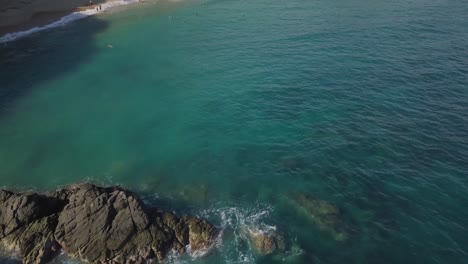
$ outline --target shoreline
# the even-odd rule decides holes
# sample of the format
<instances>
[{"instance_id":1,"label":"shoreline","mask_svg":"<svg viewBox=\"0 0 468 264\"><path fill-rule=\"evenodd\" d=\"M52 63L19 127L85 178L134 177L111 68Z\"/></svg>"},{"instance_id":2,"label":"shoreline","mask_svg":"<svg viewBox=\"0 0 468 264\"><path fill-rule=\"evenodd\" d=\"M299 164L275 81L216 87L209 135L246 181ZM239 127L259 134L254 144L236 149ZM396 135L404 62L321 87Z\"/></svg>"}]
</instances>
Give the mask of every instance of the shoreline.
<instances>
[{"instance_id":1,"label":"shoreline","mask_svg":"<svg viewBox=\"0 0 468 264\"><path fill-rule=\"evenodd\" d=\"M92 5L79 6L70 10L35 12L30 18L22 22L10 25L0 27L0 43L7 43L40 31L61 26L67 25L68 23L105 12L114 7L137 3L142 2L139 0L108 0ZM99 5L103 8L98 11L96 9Z\"/></svg>"},{"instance_id":2,"label":"shoreline","mask_svg":"<svg viewBox=\"0 0 468 264\"><path fill-rule=\"evenodd\" d=\"M31 18L24 22L17 24L5 26L0 27L0 38L8 34L24 31L37 27L42 27L54 22L65 16L76 11L59 11L57 12L42 12L34 14Z\"/></svg>"}]
</instances>

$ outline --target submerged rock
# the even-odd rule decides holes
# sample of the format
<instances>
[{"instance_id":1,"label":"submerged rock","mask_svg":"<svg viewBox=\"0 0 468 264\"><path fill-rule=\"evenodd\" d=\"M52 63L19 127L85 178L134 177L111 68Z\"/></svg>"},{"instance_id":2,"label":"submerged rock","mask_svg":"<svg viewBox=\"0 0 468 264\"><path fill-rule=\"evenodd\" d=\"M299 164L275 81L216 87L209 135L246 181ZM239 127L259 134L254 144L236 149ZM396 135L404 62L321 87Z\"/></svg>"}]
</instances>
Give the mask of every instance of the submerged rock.
<instances>
[{"instance_id":1,"label":"submerged rock","mask_svg":"<svg viewBox=\"0 0 468 264\"><path fill-rule=\"evenodd\" d=\"M286 157L282 159L281 162L283 168L292 171L298 171L304 168L305 164L305 163L302 158L296 157Z\"/></svg>"},{"instance_id":2,"label":"submerged rock","mask_svg":"<svg viewBox=\"0 0 468 264\"><path fill-rule=\"evenodd\" d=\"M48 196L36 194L19 194L0 190L0 241L4 248L21 256L23 263L45 263L51 260L61 249L73 257L89 263L143 263L151 259L163 259L170 249L174 249L181 253L185 252L185 248L189 245L193 251L202 250L211 246L217 234L217 230L209 222L193 217L179 217L171 213L160 212L155 208L147 208L143 202L134 194L118 187L102 188L88 183L84 183L60 190Z\"/></svg>"},{"instance_id":3,"label":"submerged rock","mask_svg":"<svg viewBox=\"0 0 468 264\"><path fill-rule=\"evenodd\" d=\"M334 205L328 202L323 200L315 199L308 195L303 193L295 193L290 195L290 200L293 202L294 206L304 212L320 229L325 231L332 235L333 238L338 241L346 241L349 237L349 228L347 224L342 220L343 217L340 209Z\"/></svg>"},{"instance_id":4,"label":"submerged rock","mask_svg":"<svg viewBox=\"0 0 468 264\"><path fill-rule=\"evenodd\" d=\"M178 194L183 200L187 201L201 205L207 205L209 201L210 195L210 190L207 185L204 184L196 185L191 184L186 186L182 187L182 189Z\"/></svg>"}]
</instances>

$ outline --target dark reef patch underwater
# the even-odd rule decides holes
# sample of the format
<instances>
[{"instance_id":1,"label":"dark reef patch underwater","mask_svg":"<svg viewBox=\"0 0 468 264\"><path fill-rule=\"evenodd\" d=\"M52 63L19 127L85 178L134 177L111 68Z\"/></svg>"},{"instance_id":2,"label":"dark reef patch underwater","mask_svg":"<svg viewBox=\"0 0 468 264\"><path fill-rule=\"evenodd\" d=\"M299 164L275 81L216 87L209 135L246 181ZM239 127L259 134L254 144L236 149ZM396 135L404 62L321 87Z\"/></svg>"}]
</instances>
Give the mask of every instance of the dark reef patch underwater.
<instances>
[{"instance_id":1,"label":"dark reef patch underwater","mask_svg":"<svg viewBox=\"0 0 468 264\"><path fill-rule=\"evenodd\" d=\"M350 0L196 0L147 2L46 31L0 46L0 185L2 189L46 193L77 182L89 181L104 186L120 186L138 193L145 203L164 211L206 219L222 233L210 253L202 257L168 251L166 263L328 263L372 263L451 264L465 263L468 256L468 89L468 6L465 1L403 0L384 1ZM60 254L53 264L73 262Z\"/></svg>"}]
</instances>

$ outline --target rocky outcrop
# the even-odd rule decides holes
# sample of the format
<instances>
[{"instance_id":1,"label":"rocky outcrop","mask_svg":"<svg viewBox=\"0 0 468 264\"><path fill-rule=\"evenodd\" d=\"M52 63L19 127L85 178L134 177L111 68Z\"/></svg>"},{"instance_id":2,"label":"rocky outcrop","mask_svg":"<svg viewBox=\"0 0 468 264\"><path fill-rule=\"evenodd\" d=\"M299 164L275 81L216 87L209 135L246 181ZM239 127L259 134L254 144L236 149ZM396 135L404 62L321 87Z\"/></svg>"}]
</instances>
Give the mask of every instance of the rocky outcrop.
<instances>
[{"instance_id":1,"label":"rocky outcrop","mask_svg":"<svg viewBox=\"0 0 468 264\"><path fill-rule=\"evenodd\" d=\"M7 191L0 191L0 244L8 251L16 253L22 258L23 263L45 263L49 261L61 250L65 251L70 256L88 263L144 263L152 259L163 259L169 250L173 249L181 253L185 252L186 247L190 245L192 251L202 250L211 246L216 235L217 231L211 224L204 220L192 217L179 217L169 212L161 212L154 208L147 208L143 202L134 194L118 187L102 188L88 183L84 183L60 190L47 196L33 193L25 194L14 193Z\"/></svg>"}]
</instances>

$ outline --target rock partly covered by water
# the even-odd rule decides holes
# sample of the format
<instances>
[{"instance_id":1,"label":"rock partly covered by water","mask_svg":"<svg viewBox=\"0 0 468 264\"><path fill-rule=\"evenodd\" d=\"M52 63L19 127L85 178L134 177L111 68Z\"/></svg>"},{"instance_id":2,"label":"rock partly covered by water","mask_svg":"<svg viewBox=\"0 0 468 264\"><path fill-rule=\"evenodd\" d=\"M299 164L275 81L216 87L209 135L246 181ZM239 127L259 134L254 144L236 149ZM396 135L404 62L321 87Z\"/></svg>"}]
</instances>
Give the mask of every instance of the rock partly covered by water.
<instances>
[{"instance_id":1,"label":"rock partly covered by water","mask_svg":"<svg viewBox=\"0 0 468 264\"><path fill-rule=\"evenodd\" d=\"M51 260L62 250L71 256L89 263L143 263L151 259L161 260L172 249L184 254L186 246L190 245L192 251L203 250L211 246L217 234L217 230L207 221L193 217L181 217L169 212L161 212L154 208L149 208L134 194L118 187L103 188L88 183L84 183L60 190L48 195L43 195L35 193L14 193L0 189L0 243L7 251L18 254L22 259L23 263L45 263Z\"/></svg>"},{"instance_id":2,"label":"rock partly covered by water","mask_svg":"<svg viewBox=\"0 0 468 264\"><path fill-rule=\"evenodd\" d=\"M275 232L253 231L249 231L249 235L253 245L257 252L263 255L270 254L276 252L280 252L284 251L286 246L283 237Z\"/></svg>"}]
</instances>

